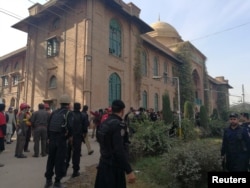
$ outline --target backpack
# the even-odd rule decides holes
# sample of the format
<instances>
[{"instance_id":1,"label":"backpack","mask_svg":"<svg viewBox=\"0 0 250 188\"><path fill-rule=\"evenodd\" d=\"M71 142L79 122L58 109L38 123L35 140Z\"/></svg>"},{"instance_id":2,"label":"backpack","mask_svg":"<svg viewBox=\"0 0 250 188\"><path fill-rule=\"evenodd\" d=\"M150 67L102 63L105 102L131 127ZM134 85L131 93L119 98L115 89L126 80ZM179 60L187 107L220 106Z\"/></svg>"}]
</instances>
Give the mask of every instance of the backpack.
<instances>
[{"instance_id":1,"label":"backpack","mask_svg":"<svg viewBox=\"0 0 250 188\"><path fill-rule=\"evenodd\" d=\"M83 114L80 112L74 112L73 110L72 115L72 134L75 135L82 134L83 132L82 126L83 120Z\"/></svg>"},{"instance_id":2,"label":"backpack","mask_svg":"<svg viewBox=\"0 0 250 188\"><path fill-rule=\"evenodd\" d=\"M64 131L62 132L67 132L68 130L67 119L70 111L64 108L63 109L59 109L53 112L51 115L49 123L49 131L59 132Z\"/></svg>"}]
</instances>

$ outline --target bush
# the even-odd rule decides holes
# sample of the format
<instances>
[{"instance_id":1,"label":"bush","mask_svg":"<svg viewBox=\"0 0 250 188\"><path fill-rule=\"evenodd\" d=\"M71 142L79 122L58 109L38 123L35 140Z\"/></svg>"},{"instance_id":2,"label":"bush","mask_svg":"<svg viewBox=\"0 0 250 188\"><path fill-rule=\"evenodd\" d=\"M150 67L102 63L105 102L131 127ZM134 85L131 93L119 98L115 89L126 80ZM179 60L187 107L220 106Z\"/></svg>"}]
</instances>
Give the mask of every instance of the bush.
<instances>
[{"instance_id":1,"label":"bush","mask_svg":"<svg viewBox=\"0 0 250 188\"><path fill-rule=\"evenodd\" d=\"M158 180L157 184L163 185L170 188L174 187L177 188L203 188L207 186L207 172L212 171L221 171L220 150L220 146L221 142L217 142L213 140L209 139L202 139L202 140L190 142L173 148L167 153L162 156L162 162L157 172L160 173L166 178L159 178L158 175L152 178Z\"/></svg>"},{"instance_id":2,"label":"bush","mask_svg":"<svg viewBox=\"0 0 250 188\"><path fill-rule=\"evenodd\" d=\"M224 128L229 125L224 121L222 120L212 120L209 122L210 134L209 136L212 137L221 137L223 136Z\"/></svg>"},{"instance_id":3,"label":"bush","mask_svg":"<svg viewBox=\"0 0 250 188\"><path fill-rule=\"evenodd\" d=\"M185 117L182 121L181 125L182 129L182 136L185 141L197 139L199 137L199 133L198 133L196 128L195 130L194 120L185 119Z\"/></svg>"},{"instance_id":4,"label":"bush","mask_svg":"<svg viewBox=\"0 0 250 188\"><path fill-rule=\"evenodd\" d=\"M136 132L135 132L130 140L131 141L130 148L130 156L131 160L135 160L143 156L156 156L164 153L168 151L172 146L174 142L174 139L170 138L169 133L169 131L172 125L166 125L161 121L152 122L152 121L145 120L143 123L136 123L132 125Z\"/></svg>"}]
</instances>

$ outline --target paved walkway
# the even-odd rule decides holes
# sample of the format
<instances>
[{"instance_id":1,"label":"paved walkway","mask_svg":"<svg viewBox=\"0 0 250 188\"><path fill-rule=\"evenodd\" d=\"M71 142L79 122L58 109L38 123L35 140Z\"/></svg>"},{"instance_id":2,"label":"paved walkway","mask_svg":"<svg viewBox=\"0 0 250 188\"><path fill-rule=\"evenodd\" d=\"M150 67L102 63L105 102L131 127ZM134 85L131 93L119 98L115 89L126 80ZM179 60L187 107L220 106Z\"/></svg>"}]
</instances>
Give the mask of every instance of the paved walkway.
<instances>
[{"instance_id":1,"label":"paved walkway","mask_svg":"<svg viewBox=\"0 0 250 188\"><path fill-rule=\"evenodd\" d=\"M44 175L46 167L47 157L43 157L35 158L32 157L33 153L33 141L30 142L29 149L30 153L23 153L29 157L22 159L14 158L14 153L16 144L16 140L11 144L5 144L5 151L0 154L0 163L2 163L6 166L0 168L0 188L15 188L13 187L21 188L43 188L45 183L45 179ZM93 155L88 155L87 149L85 144L82 145L82 155L80 165L80 171L82 174L85 170L85 167L90 165L97 164L99 160L99 146L97 142L89 136L89 139L91 146L94 151ZM72 168L69 168L68 171L67 176L62 179L62 183L66 181L71 177L72 173Z\"/></svg>"}]
</instances>

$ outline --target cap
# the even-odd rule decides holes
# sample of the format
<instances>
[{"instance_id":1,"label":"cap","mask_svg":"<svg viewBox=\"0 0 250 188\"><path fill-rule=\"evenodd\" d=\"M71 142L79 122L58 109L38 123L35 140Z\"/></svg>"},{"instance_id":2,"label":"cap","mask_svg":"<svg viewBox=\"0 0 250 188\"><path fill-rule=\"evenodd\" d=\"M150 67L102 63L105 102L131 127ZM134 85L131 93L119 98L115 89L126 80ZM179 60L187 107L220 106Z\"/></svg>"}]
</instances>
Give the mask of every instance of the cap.
<instances>
[{"instance_id":1,"label":"cap","mask_svg":"<svg viewBox=\"0 0 250 188\"><path fill-rule=\"evenodd\" d=\"M22 110L29 107L28 106L26 103L25 103L21 103L20 108Z\"/></svg>"},{"instance_id":2,"label":"cap","mask_svg":"<svg viewBox=\"0 0 250 188\"><path fill-rule=\"evenodd\" d=\"M70 97L66 94L64 94L60 96L59 101L62 105L62 103L69 104L70 102Z\"/></svg>"},{"instance_id":3,"label":"cap","mask_svg":"<svg viewBox=\"0 0 250 188\"><path fill-rule=\"evenodd\" d=\"M229 116L229 118L235 117L233 118L238 118L238 114L236 113L231 113Z\"/></svg>"}]
</instances>

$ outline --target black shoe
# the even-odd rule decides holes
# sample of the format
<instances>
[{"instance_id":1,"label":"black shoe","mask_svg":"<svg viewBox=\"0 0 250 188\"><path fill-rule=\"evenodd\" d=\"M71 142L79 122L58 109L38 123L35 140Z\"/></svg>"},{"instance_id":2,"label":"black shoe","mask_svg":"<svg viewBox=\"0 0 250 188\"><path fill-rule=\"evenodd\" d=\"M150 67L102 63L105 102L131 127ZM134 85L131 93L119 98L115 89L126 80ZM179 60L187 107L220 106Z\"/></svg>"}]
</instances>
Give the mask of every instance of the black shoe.
<instances>
[{"instance_id":1,"label":"black shoe","mask_svg":"<svg viewBox=\"0 0 250 188\"><path fill-rule=\"evenodd\" d=\"M94 151L92 150L88 152L88 155L90 155L94 153Z\"/></svg>"},{"instance_id":2,"label":"black shoe","mask_svg":"<svg viewBox=\"0 0 250 188\"><path fill-rule=\"evenodd\" d=\"M39 156L34 154L32 157L38 158Z\"/></svg>"},{"instance_id":3,"label":"black shoe","mask_svg":"<svg viewBox=\"0 0 250 188\"><path fill-rule=\"evenodd\" d=\"M22 155L17 156L17 158L27 158L27 156L26 156L22 154Z\"/></svg>"},{"instance_id":4,"label":"black shoe","mask_svg":"<svg viewBox=\"0 0 250 188\"><path fill-rule=\"evenodd\" d=\"M74 178L80 176L80 173L78 172L74 172L71 177Z\"/></svg>"},{"instance_id":5,"label":"black shoe","mask_svg":"<svg viewBox=\"0 0 250 188\"><path fill-rule=\"evenodd\" d=\"M46 180L46 184L45 184L44 188L50 188L51 187L53 183L52 180Z\"/></svg>"},{"instance_id":6,"label":"black shoe","mask_svg":"<svg viewBox=\"0 0 250 188\"><path fill-rule=\"evenodd\" d=\"M6 144L11 144L11 142L6 142Z\"/></svg>"},{"instance_id":7,"label":"black shoe","mask_svg":"<svg viewBox=\"0 0 250 188\"><path fill-rule=\"evenodd\" d=\"M60 183L62 182L55 182L53 186L53 188L64 188L66 187L62 184Z\"/></svg>"},{"instance_id":8,"label":"black shoe","mask_svg":"<svg viewBox=\"0 0 250 188\"><path fill-rule=\"evenodd\" d=\"M48 155L46 154L41 154L42 157L46 157Z\"/></svg>"},{"instance_id":9,"label":"black shoe","mask_svg":"<svg viewBox=\"0 0 250 188\"><path fill-rule=\"evenodd\" d=\"M28 150L24 150L24 152L30 152L30 150L26 149Z\"/></svg>"}]
</instances>

